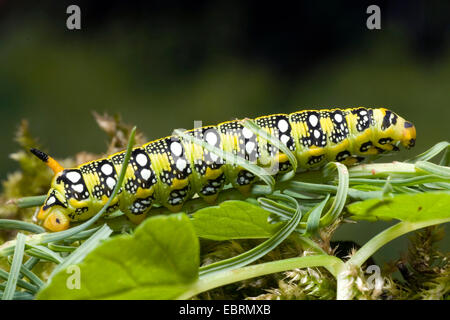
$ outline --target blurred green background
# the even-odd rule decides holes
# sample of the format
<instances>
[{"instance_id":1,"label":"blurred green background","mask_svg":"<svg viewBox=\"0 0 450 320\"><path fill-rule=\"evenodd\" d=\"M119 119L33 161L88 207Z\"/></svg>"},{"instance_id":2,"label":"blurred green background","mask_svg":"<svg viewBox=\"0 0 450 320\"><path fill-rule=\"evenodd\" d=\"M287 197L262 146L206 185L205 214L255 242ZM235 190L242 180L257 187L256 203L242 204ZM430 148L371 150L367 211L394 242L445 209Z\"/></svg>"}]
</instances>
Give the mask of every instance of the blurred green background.
<instances>
[{"instance_id":1,"label":"blurred green background","mask_svg":"<svg viewBox=\"0 0 450 320\"><path fill-rule=\"evenodd\" d=\"M68 157L82 150L99 153L106 149L106 136L97 126L90 111L120 113L127 123L135 124L151 139L169 135L174 128L192 128L194 120L202 120L204 124L214 124L235 118L250 117L273 113L288 113L306 108L364 106L390 108L416 124L418 135L416 149L397 155L399 160L425 150L437 142L449 139L450 57L450 3L446 1L352 1L304 1L280 3L256 1L137 1L133 2L117 1L20 1L0 0L0 114L1 138L0 176L2 180L19 166L7 156L18 148L12 138L21 119L29 119L31 130L56 158ZM72 32L66 28L66 9L69 4L79 4L82 15L82 30ZM382 29L370 31L366 27L366 7L372 3L381 7ZM361 237L369 236L366 228L361 227Z\"/></svg>"}]
</instances>

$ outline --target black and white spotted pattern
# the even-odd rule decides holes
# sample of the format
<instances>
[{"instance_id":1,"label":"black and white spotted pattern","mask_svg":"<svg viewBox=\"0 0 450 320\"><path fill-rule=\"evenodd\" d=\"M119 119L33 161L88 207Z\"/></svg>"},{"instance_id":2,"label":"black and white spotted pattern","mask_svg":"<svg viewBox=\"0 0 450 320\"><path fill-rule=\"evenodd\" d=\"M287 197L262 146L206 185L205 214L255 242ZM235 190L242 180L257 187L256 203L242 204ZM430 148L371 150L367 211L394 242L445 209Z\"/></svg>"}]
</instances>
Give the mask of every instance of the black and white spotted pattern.
<instances>
[{"instance_id":1,"label":"black and white spotted pattern","mask_svg":"<svg viewBox=\"0 0 450 320\"><path fill-rule=\"evenodd\" d=\"M307 131L307 135L303 137L300 137L300 142L304 147L309 148L313 146L324 148L327 144L327 135L323 130L320 123L321 113L317 111L306 111L304 112L295 113L291 115L291 121L303 123L306 127Z\"/></svg>"},{"instance_id":2,"label":"black and white spotted pattern","mask_svg":"<svg viewBox=\"0 0 450 320\"><path fill-rule=\"evenodd\" d=\"M357 116L356 123L356 128L358 132L362 132L368 129L369 127L374 125L373 112L372 110L364 108L358 108L351 111L352 113L353 114Z\"/></svg>"},{"instance_id":3,"label":"black and white spotted pattern","mask_svg":"<svg viewBox=\"0 0 450 320\"><path fill-rule=\"evenodd\" d=\"M151 207L155 199L153 195L143 199L139 198L134 201L129 209L133 215L140 215L146 213Z\"/></svg>"},{"instance_id":4,"label":"black and white spotted pattern","mask_svg":"<svg viewBox=\"0 0 450 320\"><path fill-rule=\"evenodd\" d=\"M145 146L145 151L149 154L160 155L164 155L168 158L163 161L168 161L170 168L169 170L163 170L159 175L159 180L163 183L170 186L175 178L182 180L187 178L192 172L191 166L186 156L183 145L179 138L175 137L171 137L159 140L152 143Z\"/></svg>"},{"instance_id":5,"label":"black and white spotted pattern","mask_svg":"<svg viewBox=\"0 0 450 320\"><path fill-rule=\"evenodd\" d=\"M255 119L257 125L263 128L268 128L272 129L275 136L286 146L287 146L290 151L295 151L295 142L293 138L291 133L292 129L289 121L289 117L286 115L276 115L270 116L262 117ZM277 151L272 145L268 143L267 147L271 154L275 155Z\"/></svg>"},{"instance_id":6,"label":"black and white spotted pattern","mask_svg":"<svg viewBox=\"0 0 450 320\"><path fill-rule=\"evenodd\" d=\"M117 174L112 161L107 159L103 159L103 160L93 163L99 180L98 184L94 185L93 192L93 196L101 200L104 195L110 197L116 185L117 181Z\"/></svg>"},{"instance_id":7,"label":"black and white spotted pattern","mask_svg":"<svg viewBox=\"0 0 450 320\"><path fill-rule=\"evenodd\" d=\"M346 115L344 111L340 110L335 110L333 111L328 113L329 116L333 124L333 130L329 138L333 143L337 144L343 141L347 138L349 134L349 130L348 125L346 119Z\"/></svg>"},{"instance_id":8,"label":"black and white spotted pattern","mask_svg":"<svg viewBox=\"0 0 450 320\"><path fill-rule=\"evenodd\" d=\"M57 179L57 183L62 183L64 186L66 199L74 198L78 201L86 200L89 199L90 195L89 191L86 186L85 182L83 178L82 171L77 169L70 169L68 170L64 170L61 175Z\"/></svg>"},{"instance_id":9,"label":"black and white spotted pattern","mask_svg":"<svg viewBox=\"0 0 450 320\"><path fill-rule=\"evenodd\" d=\"M257 181L258 177L233 161L228 162L207 149L176 136L172 136L157 140L133 149L124 182L115 200L107 211L124 210L126 214L141 215L149 211L154 202L175 211L179 210L187 199L197 194L211 203L227 183L246 193L249 186ZM297 159L299 169L309 169L318 168L328 160L342 162L348 165L362 161L364 157L399 149L397 145L412 146L415 142L415 127L389 110L357 107L349 109L306 110L289 114L275 114L254 119L256 125L281 141L293 154ZM63 170L55 180L57 185L49 193L43 207L45 209L56 206L67 209L70 219L76 220L79 215L83 219L95 213L89 205L94 201L98 206L110 196L117 183L118 173L124 160L125 152L120 152L105 159L101 159L81 165L77 168ZM246 160L265 169L269 169L268 174L274 175L292 170L292 166L287 157L265 139L244 127L242 120L233 120L216 125L198 128L185 132L219 149ZM270 167L276 160L280 161L278 170L274 170ZM407 137L408 141L400 141L402 137ZM63 188L64 194L59 193Z\"/></svg>"}]
</instances>

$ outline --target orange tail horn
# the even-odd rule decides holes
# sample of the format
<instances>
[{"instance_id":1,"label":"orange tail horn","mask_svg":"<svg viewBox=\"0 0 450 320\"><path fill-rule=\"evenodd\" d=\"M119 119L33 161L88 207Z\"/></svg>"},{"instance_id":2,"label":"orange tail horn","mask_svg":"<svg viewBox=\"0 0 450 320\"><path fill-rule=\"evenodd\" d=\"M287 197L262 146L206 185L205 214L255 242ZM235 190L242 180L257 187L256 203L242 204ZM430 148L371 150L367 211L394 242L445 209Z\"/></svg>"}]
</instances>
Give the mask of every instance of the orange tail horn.
<instances>
[{"instance_id":1,"label":"orange tail horn","mask_svg":"<svg viewBox=\"0 0 450 320\"><path fill-rule=\"evenodd\" d=\"M51 157L45 153L37 149L33 148L31 148L30 151L38 158L42 161L47 164L48 167L52 169L55 174L64 170L64 168L55 160Z\"/></svg>"}]
</instances>

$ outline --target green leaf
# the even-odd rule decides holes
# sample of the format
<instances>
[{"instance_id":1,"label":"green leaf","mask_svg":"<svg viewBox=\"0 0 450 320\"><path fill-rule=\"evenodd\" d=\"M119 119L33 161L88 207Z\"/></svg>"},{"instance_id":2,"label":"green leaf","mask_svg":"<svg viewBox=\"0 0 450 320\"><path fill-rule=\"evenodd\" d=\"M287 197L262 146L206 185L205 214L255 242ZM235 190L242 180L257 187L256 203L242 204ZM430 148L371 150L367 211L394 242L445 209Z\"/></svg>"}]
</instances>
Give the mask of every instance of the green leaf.
<instances>
[{"instance_id":1,"label":"green leaf","mask_svg":"<svg viewBox=\"0 0 450 320\"><path fill-rule=\"evenodd\" d=\"M328 201L330 196L329 197L329 193L326 198L312 209L308 217L307 224L307 228L306 233L310 235L314 235L318 230L321 216L322 213L324 208Z\"/></svg>"},{"instance_id":2,"label":"green leaf","mask_svg":"<svg viewBox=\"0 0 450 320\"><path fill-rule=\"evenodd\" d=\"M196 281L198 277L199 259L199 244L193 227L188 217L184 214L175 214L168 216L158 216L147 219L138 227L133 235L123 235L108 239L87 255L83 262L78 265L80 269L80 289L69 289L66 284L72 275L63 270L54 276L49 285L38 293L38 299L174 299L190 288Z\"/></svg>"},{"instance_id":3,"label":"green leaf","mask_svg":"<svg viewBox=\"0 0 450 320\"><path fill-rule=\"evenodd\" d=\"M274 194L267 197L293 203L296 208L295 213L289 221L280 228L277 232L264 242L253 248L237 256L209 264L200 268L199 273L201 278L202 276L220 271L235 269L249 264L257 260L271 251L286 239L295 229L301 220L302 214L298 202L293 198L289 196L281 194Z\"/></svg>"},{"instance_id":4,"label":"green leaf","mask_svg":"<svg viewBox=\"0 0 450 320\"><path fill-rule=\"evenodd\" d=\"M197 234L200 237L215 240L243 239L260 238L267 238L271 236L281 227L282 223L271 224L268 220L270 213L258 206L244 201L231 200L220 203L220 205L201 209L194 213L192 221Z\"/></svg>"},{"instance_id":5,"label":"green leaf","mask_svg":"<svg viewBox=\"0 0 450 320\"><path fill-rule=\"evenodd\" d=\"M352 214L354 219L374 220L377 219L389 220L394 219L410 222L416 222L432 220L445 220L450 219L450 194L442 192L427 192L429 193L411 194L406 194L398 195L392 198L382 200L376 199L372 199L354 203L347 207L348 211Z\"/></svg>"}]
</instances>

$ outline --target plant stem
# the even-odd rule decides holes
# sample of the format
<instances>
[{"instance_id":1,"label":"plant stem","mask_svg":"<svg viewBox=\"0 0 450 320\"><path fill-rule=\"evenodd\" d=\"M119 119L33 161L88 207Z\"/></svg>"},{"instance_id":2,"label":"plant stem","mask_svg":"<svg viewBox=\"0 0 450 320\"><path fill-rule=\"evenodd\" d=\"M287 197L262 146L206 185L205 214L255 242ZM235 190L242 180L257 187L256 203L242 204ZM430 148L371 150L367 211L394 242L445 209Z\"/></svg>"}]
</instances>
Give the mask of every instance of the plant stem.
<instances>
[{"instance_id":1,"label":"plant stem","mask_svg":"<svg viewBox=\"0 0 450 320\"><path fill-rule=\"evenodd\" d=\"M248 266L241 268L232 270L228 270L220 272L212 273L200 278L192 288L181 295L178 299L187 299L200 293L228 284L256 277L298 268L313 267L323 266L335 276L337 275L337 270L341 268L343 264L342 260L336 257L328 255L315 255L281 260L260 264Z\"/></svg>"},{"instance_id":2,"label":"plant stem","mask_svg":"<svg viewBox=\"0 0 450 320\"><path fill-rule=\"evenodd\" d=\"M415 230L430 226L432 225L450 222L450 218L445 218L447 219L442 219L426 221L414 222L401 222L387 229L380 233L370 240L355 253L345 264L351 264L360 268L364 262L373 255L376 251L387 243L398 237L402 236L402 235Z\"/></svg>"},{"instance_id":3,"label":"plant stem","mask_svg":"<svg viewBox=\"0 0 450 320\"><path fill-rule=\"evenodd\" d=\"M380 248L394 239L399 237L409 232L429 226L442 223L449 222L450 218L445 219L441 219L429 221L417 222L400 222L378 234L370 240L362 247L346 262L339 266L336 273L337 285L337 292L336 294L337 300L351 300L354 295L353 286L354 278L352 270L358 268Z\"/></svg>"}]
</instances>

